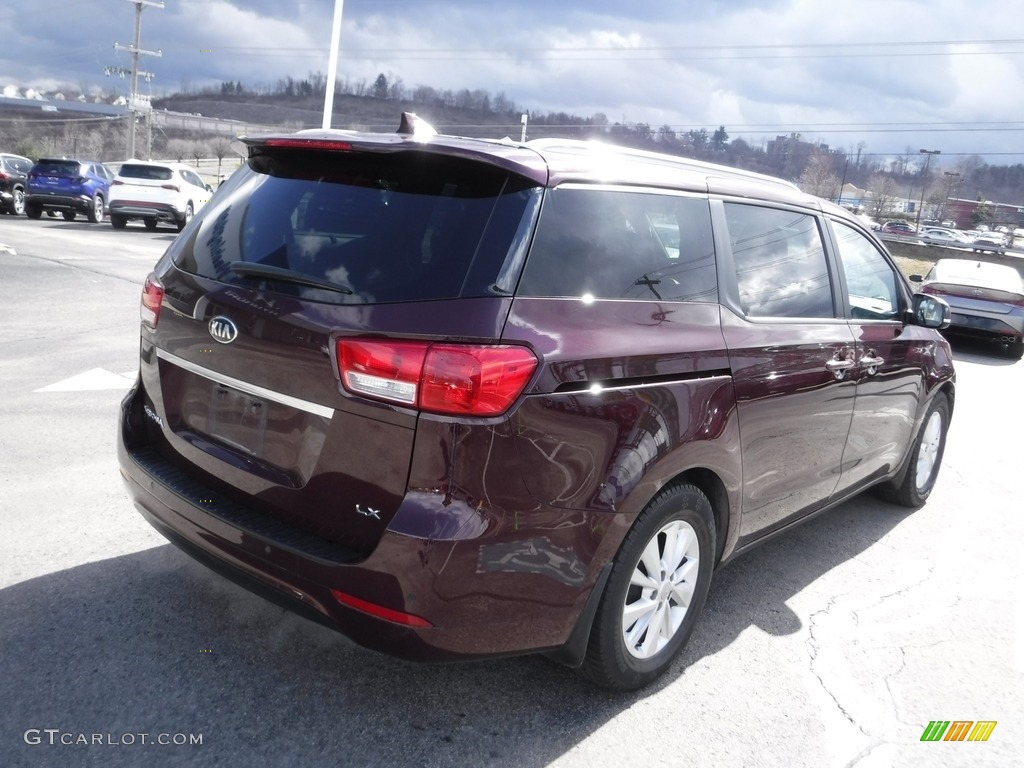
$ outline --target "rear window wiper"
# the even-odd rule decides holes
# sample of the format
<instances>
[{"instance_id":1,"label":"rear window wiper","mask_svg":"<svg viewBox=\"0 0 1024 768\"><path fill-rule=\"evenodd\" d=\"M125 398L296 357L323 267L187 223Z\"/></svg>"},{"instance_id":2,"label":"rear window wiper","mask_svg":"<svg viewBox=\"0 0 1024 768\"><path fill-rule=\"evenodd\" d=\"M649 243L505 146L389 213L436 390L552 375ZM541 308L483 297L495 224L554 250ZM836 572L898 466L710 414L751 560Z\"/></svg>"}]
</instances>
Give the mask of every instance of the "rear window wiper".
<instances>
[{"instance_id":1,"label":"rear window wiper","mask_svg":"<svg viewBox=\"0 0 1024 768\"><path fill-rule=\"evenodd\" d=\"M282 281L332 291L348 295L353 293L352 289L342 285L324 280L291 270L258 263L235 261L228 265L233 272L242 277Z\"/></svg>"}]
</instances>

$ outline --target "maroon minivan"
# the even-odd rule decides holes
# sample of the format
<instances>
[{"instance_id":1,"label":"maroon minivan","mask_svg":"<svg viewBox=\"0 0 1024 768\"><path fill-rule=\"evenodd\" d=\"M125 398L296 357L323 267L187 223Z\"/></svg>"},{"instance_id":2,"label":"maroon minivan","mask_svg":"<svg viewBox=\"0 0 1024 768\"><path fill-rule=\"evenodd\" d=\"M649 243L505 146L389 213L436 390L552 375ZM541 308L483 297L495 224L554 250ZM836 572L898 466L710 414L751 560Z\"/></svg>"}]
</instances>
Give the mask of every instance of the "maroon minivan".
<instances>
[{"instance_id":1,"label":"maroon minivan","mask_svg":"<svg viewBox=\"0 0 1024 768\"><path fill-rule=\"evenodd\" d=\"M592 143L546 140L517 143L418 135L402 129L395 135L321 130L247 140L248 160L165 252L143 290L140 379L122 404L118 457L128 489L144 518L181 549L232 579L373 649L428 662L542 651L611 689L638 689L667 669L694 628L716 568L766 536L874 485L905 506L923 505L935 483L954 401L954 374L949 347L936 331L949 322L949 308L937 297L914 295L883 247L855 217L783 181L722 167Z\"/></svg>"}]
</instances>

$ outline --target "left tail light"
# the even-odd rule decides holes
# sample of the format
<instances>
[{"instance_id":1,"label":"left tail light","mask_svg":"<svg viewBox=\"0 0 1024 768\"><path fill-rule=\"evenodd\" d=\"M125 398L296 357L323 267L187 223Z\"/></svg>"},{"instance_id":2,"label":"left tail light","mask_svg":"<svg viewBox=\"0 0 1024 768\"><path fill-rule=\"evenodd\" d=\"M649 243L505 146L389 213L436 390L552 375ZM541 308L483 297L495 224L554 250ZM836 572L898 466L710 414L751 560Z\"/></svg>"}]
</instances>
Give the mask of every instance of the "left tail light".
<instances>
[{"instance_id":1,"label":"left tail light","mask_svg":"<svg viewBox=\"0 0 1024 768\"><path fill-rule=\"evenodd\" d=\"M164 287L154 275L150 274L146 279L141 297L140 310L140 316L143 323L154 330L158 322L164 294Z\"/></svg>"},{"instance_id":2,"label":"left tail light","mask_svg":"<svg viewBox=\"0 0 1024 768\"><path fill-rule=\"evenodd\" d=\"M447 344L412 341L341 339L337 343L337 360L342 384L349 392L438 414L485 417L503 414L521 395L537 367L538 360L529 348L512 345L487 345Z\"/></svg>"}]
</instances>

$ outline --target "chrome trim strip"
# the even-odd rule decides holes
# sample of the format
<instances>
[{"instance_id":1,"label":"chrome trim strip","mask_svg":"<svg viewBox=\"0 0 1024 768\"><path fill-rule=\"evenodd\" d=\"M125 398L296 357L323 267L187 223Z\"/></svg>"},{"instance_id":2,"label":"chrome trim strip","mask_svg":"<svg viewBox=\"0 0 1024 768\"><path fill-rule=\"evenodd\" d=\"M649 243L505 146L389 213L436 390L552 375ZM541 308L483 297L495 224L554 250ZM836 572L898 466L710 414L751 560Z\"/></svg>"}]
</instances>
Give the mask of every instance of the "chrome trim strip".
<instances>
[{"instance_id":1,"label":"chrome trim strip","mask_svg":"<svg viewBox=\"0 0 1024 768\"><path fill-rule=\"evenodd\" d=\"M239 390L248 394L285 405L328 419L333 419L334 409L329 407L278 392L242 381L232 377L217 373L179 357L162 349L157 348L157 356L194 374Z\"/></svg>"}]
</instances>

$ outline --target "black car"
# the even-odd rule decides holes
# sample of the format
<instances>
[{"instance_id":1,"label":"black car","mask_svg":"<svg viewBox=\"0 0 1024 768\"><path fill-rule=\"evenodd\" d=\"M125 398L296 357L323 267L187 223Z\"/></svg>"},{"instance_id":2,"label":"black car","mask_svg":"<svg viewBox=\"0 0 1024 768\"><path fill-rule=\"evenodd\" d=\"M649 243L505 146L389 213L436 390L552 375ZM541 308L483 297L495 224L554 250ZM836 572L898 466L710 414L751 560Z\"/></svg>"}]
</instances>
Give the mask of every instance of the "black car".
<instances>
[{"instance_id":1,"label":"black car","mask_svg":"<svg viewBox=\"0 0 1024 768\"><path fill-rule=\"evenodd\" d=\"M65 220L73 221L78 213L85 214L91 223L103 221L113 175L101 162L62 158L46 158L38 161L29 172L26 186L25 211L29 218L39 219L44 211L59 211Z\"/></svg>"},{"instance_id":2,"label":"black car","mask_svg":"<svg viewBox=\"0 0 1024 768\"><path fill-rule=\"evenodd\" d=\"M32 161L28 158L11 154L0 154L0 209L14 215L21 215L25 208L25 188L27 176L32 166Z\"/></svg>"}]
</instances>

